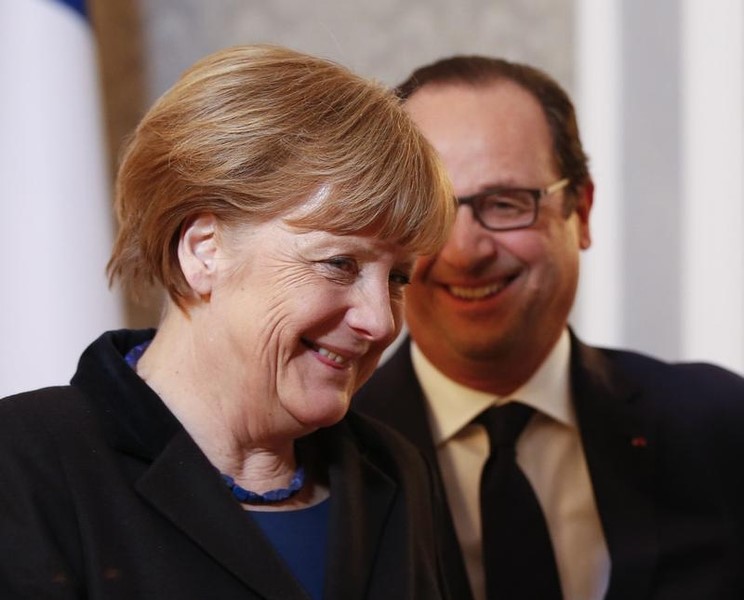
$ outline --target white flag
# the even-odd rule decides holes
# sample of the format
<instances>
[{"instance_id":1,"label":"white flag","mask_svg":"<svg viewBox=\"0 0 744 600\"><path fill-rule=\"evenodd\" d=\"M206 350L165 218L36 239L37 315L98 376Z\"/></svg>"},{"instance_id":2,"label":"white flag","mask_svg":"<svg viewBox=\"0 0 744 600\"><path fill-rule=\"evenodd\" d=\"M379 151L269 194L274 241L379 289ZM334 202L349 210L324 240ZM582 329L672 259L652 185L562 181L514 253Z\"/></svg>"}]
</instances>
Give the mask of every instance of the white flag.
<instances>
[{"instance_id":1,"label":"white flag","mask_svg":"<svg viewBox=\"0 0 744 600\"><path fill-rule=\"evenodd\" d=\"M111 247L113 227L109 182L107 176L93 35L85 15L84 0L0 0L0 248L0 397L26 389L68 383L81 352L101 331L122 326L120 301L106 286L105 267Z\"/></svg>"}]
</instances>

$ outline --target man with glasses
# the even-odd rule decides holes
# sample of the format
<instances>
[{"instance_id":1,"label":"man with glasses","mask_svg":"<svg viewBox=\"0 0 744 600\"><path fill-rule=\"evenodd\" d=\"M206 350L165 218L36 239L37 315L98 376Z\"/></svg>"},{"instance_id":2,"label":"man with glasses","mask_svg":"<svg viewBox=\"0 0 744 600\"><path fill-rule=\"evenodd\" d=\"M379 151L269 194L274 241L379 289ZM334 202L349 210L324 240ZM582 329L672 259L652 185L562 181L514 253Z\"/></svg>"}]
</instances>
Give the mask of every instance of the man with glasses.
<instances>
[{"instance_id":1,"label":"man with glasses","mask_svg":"<svg viewBox=\"0 0 744 600\"><path fill-rule=\"evenodd\" d=\"M744 469L737 464L744 455L744 379L711 365L672 365L631 352L602 350L584 345L566 325L578 284L580 251L591 246L589 221L594 191L570 98L551 78L534 68L493 58L457 56L418 69L399 89L408 111L441 156L454 183L460 207L450 238L439 254L419 260L406 295L406 317L411 337L356 396L355 407L392 425L421 448L430 459L447 496L450 512L443 516L444 555L454 599L599 600L743 598Z\"/></svg>"}]
</instances>

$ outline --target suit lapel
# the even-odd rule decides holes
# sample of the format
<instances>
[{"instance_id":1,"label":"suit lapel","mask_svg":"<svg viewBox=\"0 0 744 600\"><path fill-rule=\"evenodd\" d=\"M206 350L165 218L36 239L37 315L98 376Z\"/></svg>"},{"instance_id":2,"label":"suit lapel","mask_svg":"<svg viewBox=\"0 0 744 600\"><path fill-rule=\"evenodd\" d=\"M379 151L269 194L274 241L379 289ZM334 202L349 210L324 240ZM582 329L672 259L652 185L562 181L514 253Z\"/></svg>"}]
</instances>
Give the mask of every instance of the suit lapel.
<instances>
[{"instance_id":1,"label":"suit lapel","mask_svg":"<svg viewBox=\"0 0 744 600\"><path fill-rule=\"evenodd\" d=\"M347 422L342 422L333 428L319 433L322 443L324 459L327 464L331 491L331 515L329 549L329 558L326 581L326 598L337 600L365 597L369 580L389 514L397 492L397 484L364 456L353 442Z\"/></svg>"},{"instance_id":2,"label":"suit lapel","mask_svg":"<svg viewBox=\"0 0 744 600\"><path fill-rule=\"evenodd\" d=\"M379 420L399 431L423 453L429 463L442 498L446 498L446 492L429 423L426 400L413 369L410 353L410 342L408 339L360 391L355 398L353 406L363 413ZM468 600L473 598L462 553L448 503L437 517L440 521L441 555L451 595L459 600Z\"/></svg>"},{"instance_id":3,"label":"suit lapel","mask_svg":"<svg viewBox=\"0 0 744 600\"><path fill-rule=\"evenodd\" d=\"M136 489L149 503L224 567L262 597L279 600L307 600L307 596L275 553L273 547L264 538L260 530L229 495L213 468L184 430L173 437L149 468L134 485Z\"/></svg>"},{"instance_id":4,"label":"suit lapel","mask_svg":"<svg viewBox=\"0 0 744 600\"><path fill-rule=\"evenodd\" d=\"M653 499L654 432L651 424L643 415L640 404L640 392L622 376L602 352L584 345L572 336L572 365L571 370L573 394L581 436L596 500L611 560L611 576L606 600L617 600L646 597L658 556L658 541L656 535L655 510Z\"/></svg>"},{"instance_id":5,"label":"suit lapel","mask_svg":"<svg viewBox=\"0 0 744 600\"><path fill-rule=\"evenodd\" d=\"M430 430L427 409L427 404L420 386L414 372L410 354L410 342L406 340L385 365L379 368L370 381L360 391L355 398L353 406L361 412L377 419L403 433L405 437L420 449L431 463L437 465L436 450Z\"/></svg>"}]
</instances>

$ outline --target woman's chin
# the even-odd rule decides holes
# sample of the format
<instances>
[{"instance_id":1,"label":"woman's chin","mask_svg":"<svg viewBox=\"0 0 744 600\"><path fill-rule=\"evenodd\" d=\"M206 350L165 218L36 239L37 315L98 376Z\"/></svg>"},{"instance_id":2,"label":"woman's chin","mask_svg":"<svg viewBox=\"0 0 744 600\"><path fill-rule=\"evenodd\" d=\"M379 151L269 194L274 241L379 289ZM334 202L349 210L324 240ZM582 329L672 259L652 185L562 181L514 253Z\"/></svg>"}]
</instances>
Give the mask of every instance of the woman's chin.
<instances>
[{"instance_id":1,"label":"woman's chin","mask_svg":"<svg viewBox=\"0 0 744 600\"><path fill-rule=\"evenodd\" d=\"M290 407L286 407L289 413L299 422L309 430L314 430L319 428L332 426L340 421L346 414L350 405L350 397L346 395L342 398L315 400L309 403L305 403L301 406Z\"/></svg>"}]
</instances>

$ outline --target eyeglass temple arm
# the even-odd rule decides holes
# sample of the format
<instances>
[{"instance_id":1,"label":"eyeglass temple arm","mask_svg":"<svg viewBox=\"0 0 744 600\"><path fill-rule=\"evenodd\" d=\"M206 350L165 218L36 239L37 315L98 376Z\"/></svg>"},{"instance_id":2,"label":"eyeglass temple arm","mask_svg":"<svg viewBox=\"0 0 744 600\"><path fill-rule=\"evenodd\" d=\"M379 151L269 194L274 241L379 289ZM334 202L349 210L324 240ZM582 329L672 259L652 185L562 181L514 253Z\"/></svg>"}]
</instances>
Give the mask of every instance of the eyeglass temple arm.
<instances>
[{"instance_id":1,"label":"eyeglass temple arm","mask_svg":"<svg viewBox=\"0 0 744 600\"><path fill-rule=\"evenodd\" d=\"M570 178L564 178L547 187L542 190L542 196L546 196L554 193L567 186L570 182Z\"/></svg>"}]
</instances>

